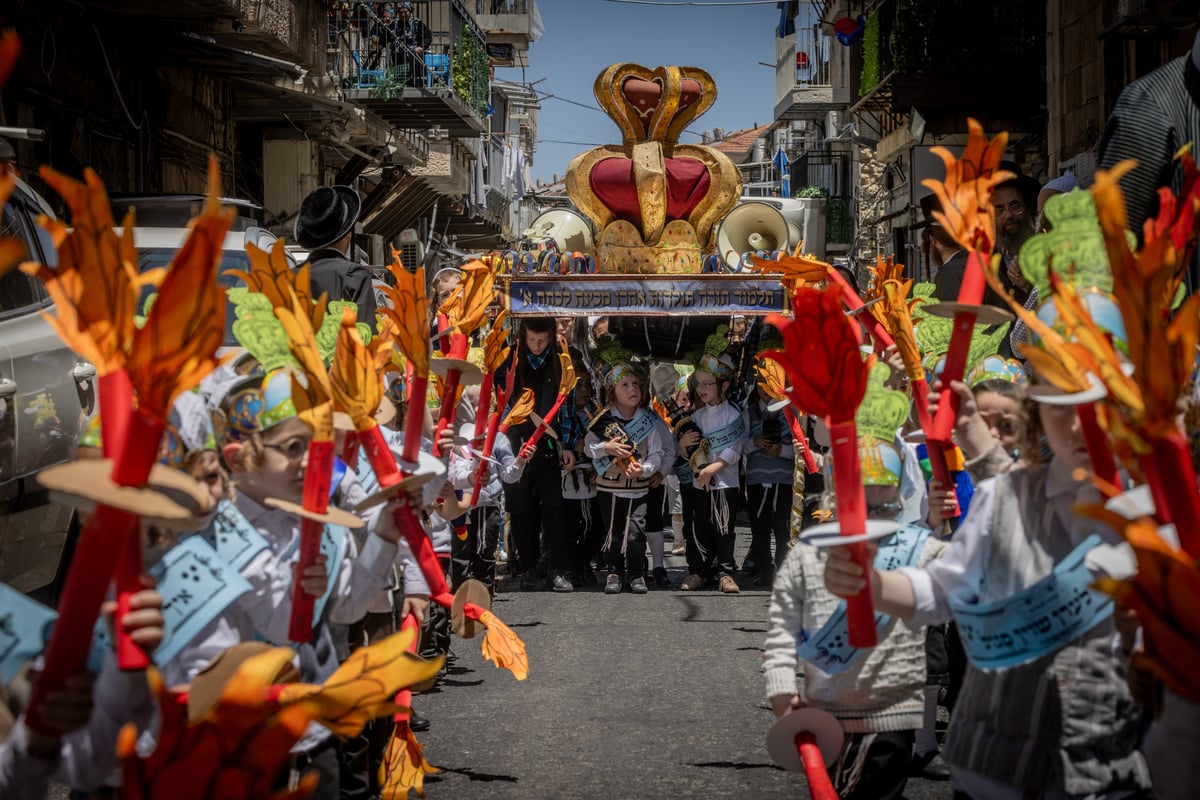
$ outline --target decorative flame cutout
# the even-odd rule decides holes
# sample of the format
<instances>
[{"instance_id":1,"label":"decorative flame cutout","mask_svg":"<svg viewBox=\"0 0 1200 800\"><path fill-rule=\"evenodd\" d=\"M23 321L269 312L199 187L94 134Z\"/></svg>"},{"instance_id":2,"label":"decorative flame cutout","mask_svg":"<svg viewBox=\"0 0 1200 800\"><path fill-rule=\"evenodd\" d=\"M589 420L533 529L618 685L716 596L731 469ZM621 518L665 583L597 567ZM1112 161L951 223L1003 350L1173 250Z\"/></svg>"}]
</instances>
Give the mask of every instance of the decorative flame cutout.
<instances>
[{"instance_id":1,"label":"decorative flame cutout","mask_svg":"<svg viewBox=\"0 0 1200 800\"><path fill-rule=\"evenodd\" d=\"M1098 171L1092 191L1113 274L1113 293L1122 314L1136 382L1142 398L1137 407L1124 398L1132 423L1144 438L1157 439L1178 432L1176 402L1187 383L1194 364L1197 341L1200 336L1200 295L1191 295L1169 322L1171 303L1179 287L1195 241L1198 184L1190 154L1184 152L1185 174L1192 178L1182 202L1165 201L1170 189L1160 190L1160 216L1144 225L1144 244L1140 251L1134 254L1123 234L1127 220L1117 180L1134 165L1125 161L1109 171ZM1102 376L1108 386L1108 373Z\"/></svg>"},{"instance_id":2,"label":"decorative flame cutout","mask_svg":"<svg viewBox=\"0 0 1200 800\"><path fill-rule=\"evenodd\" d=\"M398 256L388 268L396 282L395 286L383 286L382 290L390 302L391 308L380 308L379 313L393 325L396 345L411 365L415 376L428 378L431 358L429 336L429 301L425 289L423 267L412 273L405 270Z\"/></svg>"},{"instance_id":3,"label":"decorative flame cutout","mask_svg":"<svg viewBox=\"0 0 1200 800\"><path fill-rule=\"evenodd\" d=\"M273 679L294 654L287 648L278 648L247 660L222 690L218 704L208 716L193 726L188 724L187 707L166 689L159 673L153 668L147 670L147 679L158 698L161 723L155 752L143 759L136 754L137 727L127 724L118 735L117 750L122 763L122 800L206 800L217 796L227 800L298 800L308 796L317 785L316 774L305 775L296 791L272 791L279 773L289 763L291 747L300 740L312 718L312 710L297 705L276 710L267 700Z\"/></svg>"},{"instance_id":4,"label":"decorative flame cutout","mask_svg":"<svg viewBox=\"0 0 1200 800\"><path fill-rule=\"evenodd\" d=\"M390 320L386 320L379 334L366 346L357 327L357 316L354 310L348 307L344 309L338 334L336 355L330 372L330 385L335 406L352 418L357 430L366 430L377 425L374 416L382 400L382 374L395 368L392 362L393 342L391 337L395 328Z\"/></svg>"},{"instance_id":5,"label":"decorative flame cutout","mask_svg":"<svg viewBox=\"0 0 1200 800\"><path fill-rule=\"evenodd\" d=\"M292 269L287 259L283 240L276 240L269 253L252 244L247 244L246 249L251 265L250 271L230 270L224 274L242 280L251 292L265 295L274 307L291 307L289 290L299 298L302 308L312 307L311 322L314 332L321 329L327 307L327 295L323 294L320 298L314 298L311 291L310 266L307 262L296 270Z\"/></svg>"},{"instance_id":6,"label":"decorative flame cutout","mask_svg":"<svg viewBox=\"0 0 1200 800\"><path fill-rule=\"evenodd\" d=\"M484 341L484 373L495 373L508 359L511 348L506 346L507 332L504 325L507 315L507 311L501 310L493 321L491 328Z\"/></svg>"},{"instance_id":7,"label":"decorative flame cutout","mask_svg":"<svg viewBox=\"0 0 1200 800\"><path fill-rule=\"evenodd\" d=\"M560 337L559 342L560 347L558 355L561 367L561 372L560 383L558 393L558 397L564 397L574 389L578 381L575 371L573 362L570 356L568 346L565 338Z\"/></svg>"},{"instance_id":8,"label":"decorative flame cutout","mask_svg":"<svg viewBox=\"0 0 1200 800\"><path fill-rule=\"evenodd\" d=\"M870 365L860 352L856 325L842 312L840 287L833 285L824 290L801 286L792 293L793 320L773 313L765 321L779 330L785 340L785 350L767 350L760 355L781 364L792 386L788 395L797 409L810 414L829 417L833 423L852 421L865 393Z\"/></svg>"},{"instance_id":9,"label":"decorative flame cutout","mask_svg":"<svg viewBox=\"0 0 1200 800\"><path fill-rule=\"evenodd\" d=\"M1194 702L1200 702L1200 639L1200 574L1195 561L1184 552L1168 545L1157 533L1157 523L1148 518L1129 520L1100 506L1087 506L1076 509L1079 513L1098 520L1121 532L1136 554L1138 569L1134 577L1121 581L1103 577L1097 581L1096 588L1112 597L1116 603L1136 611L1143 632L1146 650L1133 656L1134 665L1145 669L1176 692Z\"/></svg>"},{"instance_id":10,"label":"decorative flame cutout","mask_svg":"<svg viewBox=\"0 0 1200 800\"><path fill-rule=\"evenodd\" d=\"M468 610L473 606L476 611L481 611L478 615L471 613L472 618L475 618L487 628L482 644L482 654L499 668L509 669L517 680L522 681L528 677L528 660L524 643L512 630L491 612L482 610L472 604L467 605Z\"/></svg>"},{"instance_id":11,"label":"decorative flame cutout","mask_svg":"<svg viewBox=\"0 0 1200 800\"><path fill-rule=\"evenodd\" d=\"M224 239L235 214L233 209L222 210L219 199L220 171L216 158L210 158L208 168L208 190L201 215L194 220L184 245L175 255L158 291L158 296L142 329L133 329L131 349L125 361L131 383L136 388L139 410L156 419L165 420L175 396L197 385L221 362L215 354L224 339L226 296L217 279ZM132 315L127 324L132 327Z\"/></svg>"},{"instance_id":12,"label":"decorative flame cutout","mask_svg":"<svg viewBox=\"0 0 1200 800\"><path fill-rule=\"evenodd\" d=\"M413 630L405 630L356 651L321 685L291 684L284 687L277 700L282 706L299 705L309 710L314 720L341 737L354 736L372 719L402 711L393 701L398 691L433 677L440 669L445 658L426 660L407 652L417 632Z\"/></svg>"},{"instance_id":13,"label":"decorative flame cutout","mask_svg":"<svg viewBox=\"0 0 1200 800\"><path fill-rule=\"evenodd\" d=\"M782 273L781 281L789 290L808 283L815 283L826 279L832 267L829 263L821 261L813 257L802 255L801 246L797 247L792 255L780 254L776 260L750 259L746 265L750 270L765 274Z\"/></svg>"},{"instance_id":14,"label":"decorative flame cutout","mask_svg":"<svg viewBox=\"0 0 1200 800\"><path fill-rule=\"evenodd\" d=\"M941 210L932 213L953 239L966 249L979 252L981 265L988 262L995 239L995 212L992 201L995 185L1016 177L1013 173L998 168L1007 144L1007 132L1000 133L989 142L980 123L968 118L969 134L968 142L961 156L957 158L944 147L934 147L931 151L945 163L946 177L944 181L926 179L921 182L934 193L940 202Z\"/></svg>"},{"instance_id":15,"label":"decorative flame cutout","mask_svg":"<svg viewBox=\"0 0 1200 800\"><path fill-rule=\"evenodd\" d=\"M83 184L46 167L39 174L63 199L71 213L70 227L62 220L42 218L38 221L58 245L58 265L53 269L32 262L22 265L22 271L41 278L55 304L55 314L43 312L43 316L62 340L81 357L93 363L101 376L124 368L135 330L134 318L143 285L155 285L165 271L139 276L136 269L137 257L133 242L134 217L132 211L124 219L122 237L117 236L107 194L97 174L85 168Z\"/></svg>"},{"instance_id":16,"label":"decorative flame cutout","mask_svg":"<svg viewBox=\"0 0 1200 800\"><path fill-rule=\"evenodd\" d=\"M916 341L912 318L912 307L908 299L913 283L911 279L906 281L896 277L884 278L880 286L882 301L870 308L891 335L904 362L909 379L915 383L926 378L919 349ZM899 273L904 269L901 264ZM914 299L913 304L921 301Z\"/></svg>"},{"instance_id":17,"label":"decorative flame cutout","mask_svg":"<svg viewBox=\"0 0 1200 800\"><path fill-rule=\"evenodd\" d=\"M428 763L425 759L422 748L408 724L395 726L386 748L384 758L379 770L380 790L382 800L407 800L409 791L415 791L418 797L424 798L423 784L425 775L440 772L437 768Z\"/></svg>"},{"instance_id":18,"label":"decorative flame cutout","mask_svg":"<svg viewBox=\"0 0 1200 800\"><path fill-rule=\"evenodd\" d=\"M884 303L886 302L885 285L890 281L903 282L904 265L895 263L890 255L886 259L878 256L876 267L871 271L872 279L862 298L868 310L892 335L895 340L895 332L890 329L888 321L884 314ZM912 284L911 279L903 292L905 299Z\"/></svg>"},{"instance_id":19,"label":"decorative flame cutout","mask_svg":"<svg viewBox=\"0 0 1200 800\"><path fill-rule=\"evenodd\" d=\"M759 358L755 366L758 385L768 396L777 401L784 400L786 396L787 377L784 367L776 360L764 358Z\"/></svg>"},{"instance_id":20,"label":"decorative flame cutout","mask_svg":"<svg viewBox=\"0 0 1200 800\"><path fill-rule=\"evenodd\" d=\"M487 309L494 299L494 276L490 269L481 261L472 261L462 266L463 278L445 304L443 310L454 331L459 334L469 334L478 329L486 317Z\"/></svg>"},{"instance_id":21,"label":"decorative flame cutout","mask_svg":"<svg viewBox=\"0 0 1200 800\"><path fill-rule=\"evenodd\" d=\"M504 418L500 427L501 432L507 432L510 427L524 423L535 408L535 397L532 389L525 389L513 403L508 413Z\"/></svg>"},{"instance_id":22,"label":"decorative flame cutout","mask_svg":"<svg viewBox=\"0 0 1200 800\"><path fill-rule=\"evenodd\" d=\"M302 374L292 374L292 395L298 417L313 430L313 442L334 442L334 434L332 398L332 389L328 371L321 357L309 312L311 306L307 300L302 300L293 292L289 292L290 307L275 307L275 313L289 336L289 348L300 367Z\"/></svg>"}]
</instances>

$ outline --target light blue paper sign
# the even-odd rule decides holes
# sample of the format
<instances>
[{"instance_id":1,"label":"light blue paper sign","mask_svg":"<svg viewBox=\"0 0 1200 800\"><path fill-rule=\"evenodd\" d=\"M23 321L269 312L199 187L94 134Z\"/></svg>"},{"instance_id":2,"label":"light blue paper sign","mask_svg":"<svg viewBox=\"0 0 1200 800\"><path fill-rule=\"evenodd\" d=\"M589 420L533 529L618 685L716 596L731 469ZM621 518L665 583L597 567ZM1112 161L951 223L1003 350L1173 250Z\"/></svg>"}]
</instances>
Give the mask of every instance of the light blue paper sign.
<instances>
[{"instance_id":1,"label":"light blue paper sign","mask_svg":"<svg viewBox=\"0 0 1200 800\"><path fill-rule=\"evenodd\" d=\"M1111 615L1113 604L1110 598L1089 588L1094 579L1084 562L1087 553L1101 543L1098 536L1092 534L1059 563L1050 575L1012 596L989 604L950 603L967 654L975 668L986 670L1015 666L1055 652L1092 629Z\"/></svg>"},{"instance_id":2,"label":"light blue paper sign","mask_svg":"<svg viewBox=\"0 0 1200 800\"><path fill-rule=\"evenodd\" d=\"M360 456L355 470L356 476L363 490L368 497L381 490L381 486L375 473L369 463L369 459L364 456Z\"/></svg>"},{"instance_id":3,"label":"light blue paper sign","mask_svg":"<svg viewBox=\"0 0 1200 800\"><path fill-rule=\"evenodd\" d=\"M240 572L257 555L268 548L268 542L248 521L233 503L223 499L219 505L215 517L207 528L198 534L208 543L225 562Z\"/></svg>"},{"instance_id":4,"label":"light blue paper sign","mask_svg":"<svg viewBox=\"0 0 1200 800\"><path fill-rule=\"evenodd\" d=\"M345 553L347 534L347 529L341 526L325 524L321 542L321 554L326 557L326 567L328 578L328 584L325 593L315 601L313 617L315 622L321 619L326 605L335 588L339 571Z\"/></svg>"},{"instance_id":5,"label":"light blue paper sign","mask_svg":"<svg viewBox=\"0 0 1200 800\"><path fill-rule=\"evenodd\" d=\"M746 424L743 416L739 416L726 425L709 434L705 434L704 438L708 441L709 451L715 454L727 449L742 439L746 437Z\"/></svg>"},{"instance_id":6,"label":"light blue paper sign","mask_svg":"<svg viewBox=\"0 0 1200 800\"><path fill-rule=\"evenodd\" d=\"M169 662L181 648L240 596L251 589L249 582L217 553L202 536L193 536L186 539L167 552L150 572L158 580L157 591L163 596L164 640L154 653L154 660L161 665Z\"/></svg>"},{"instance_id":7,"label":"light blue paper sign","mask_svg":"<svg viewBox=\"0 0 1200 800\"><path fill-rule=\"evenodd\" d=\"M811 636L802 629L798 638L797 655L828 675L835 675L852 667L867 650L853 647L849 642L847 615L847 604L843 600L822 628ZM880 570L893 570L907 566L914 566L919 562L920 554L930 533L928 529L914 525L906 525L895 533L879 541L874 567ZM885 637L885 631L892 617L877 612L875 616L878 636L880 641Z\"/></svg>"},{"instance_id":8,"label":"light blue paper sign","mask_svg":"<svg viewBox=\"0 0 1200 800\"><path fill-rule=\"evenodd\" d=\"M7 684L18 673L22 666L40 654L48 643L52 627L57 615L55 611L38 603L6 584L0 584L0 683Z\"/></svg>"}]
</instances>

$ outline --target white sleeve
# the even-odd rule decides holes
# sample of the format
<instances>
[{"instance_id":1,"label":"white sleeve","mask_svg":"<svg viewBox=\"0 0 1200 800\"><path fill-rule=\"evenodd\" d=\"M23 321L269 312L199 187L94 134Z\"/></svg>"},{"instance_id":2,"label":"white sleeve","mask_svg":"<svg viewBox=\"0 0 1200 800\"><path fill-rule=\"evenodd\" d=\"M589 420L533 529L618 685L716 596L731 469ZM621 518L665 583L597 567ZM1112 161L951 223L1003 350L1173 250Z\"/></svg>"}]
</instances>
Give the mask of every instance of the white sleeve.
<instances>
[{"instance_id":1,"label":"white sleeve","mask_svg":"<svg viewBox=\"0 0 1200 800\"><path fill-rule=\"evenodd\" d=\"M514 484L520 481L525 467L525 462L518 460L513 453L511 445L506 436L498 436L494 444L492 456L499 464L499 477L504 484Z\"/></svg>"},{"instance_id":2,"label":"white sleeve","mask_svg":"<svg viewBox=\"0 0 1200 800\"><path fill-rule=\"evenodd\" d=\"M794 695L797 691L796 673L798 664L796 636L802 627L804 584L802 565L798 552L792 552L779 569L774 582L768 614L768 633L765 644L762 669L768 698L780 695Z\"/></svg>"},{"instance_id":3,"label":"white sleeve","mask_svg":"<svg viewBox=\"0 0 1200 800\"><path fill-rule=\"evenodd\" d=\"M983 576L987 567L986 556L996 501L995 480L991 479L977 486L968 512L942 556L921 568L906 567L897 570L911 581L914 593L914 615L905 622L914 630L922 626L941 623L951 619L950 599L965 603L975 603L979 599Z\"/></svg>"},{"instance_id":4,"label":"white sleeve","mask_svg":"<svg viewBox=\"0 0 1200 800\"><path fill-rule=\"evenodd\" d=\"M589 431L585 437L585 443L584 450L589 458L596 459L603 457L605 441L593 432Z\"/></svg>"},{"instance_id":5,"label":"white sleeve","mask_svg":"<svg viewBox=\"0 0 1200 800\"><path fill-rule=\"evenodd\" d=\"M109 653L93 690L94 709L91 718L83 728L63 737L59 770L64 782L77 789L88 790L101 786L119 766L115 746L118 733L126 723L134 723L140 731L145 730L153 720L156 712L156 705L149 689L144 671L125 672L118 668L114 654Z\"/></svg>"},{"instance_id":6,"label":"white sleeve","mask_svg":"<svg viewBox=\"0 0 1200 800\"><path fill-rule=\"evenodd\" d=\"M363 618L382 590L387 588L392 566L397 559L398 545L373 534L369 535L360 552L354 538L347 533L346 552L337 576L337 585L329 602L329 621L351 625Z\"/></svg>"},{"instance_id":7,"label":"white sleeve","mask_svg":"<svg viewBox=\"0 0 1200 800\"><path fill-rule=\"evenodd\" d=\"M663 425L655 425L647 439L647 452L642 461L642 477L649 478L662 469L665 461L664 455L665 451Z\"/></svg>"}]
</instances>

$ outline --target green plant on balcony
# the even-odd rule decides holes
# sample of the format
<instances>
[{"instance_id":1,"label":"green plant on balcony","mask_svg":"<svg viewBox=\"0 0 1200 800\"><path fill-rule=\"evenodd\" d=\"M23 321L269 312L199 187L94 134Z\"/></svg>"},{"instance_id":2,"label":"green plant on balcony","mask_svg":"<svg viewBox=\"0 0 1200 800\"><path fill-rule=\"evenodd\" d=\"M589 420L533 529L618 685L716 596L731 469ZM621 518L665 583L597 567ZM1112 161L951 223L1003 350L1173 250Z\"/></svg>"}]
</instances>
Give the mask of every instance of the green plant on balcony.
<instances>
[{"instance_id":1,"label":"green plant on balcony","mask_svg":"<svg viewBox=\"0 0 1200 800\"><path fill-rule=\"evenodd\" d=\"M881 79L880 70L880 53L881 43L879 14L875 14L868 18L862 40L863 66L860 78L859 97L866 96L877 86Z\"/></svg>"},{"instance_id":2,"label":"green plant on balcony","mask_svg":"<svg viewBox=\"0 0 1200 800\"><path fill-rule=\"evenodd\" d=\"M382 71L371 87L371 96L376 99L384 101L389 101L401 93L407 84L406 78L401 78L397 68L393 68Z\"/></svg>"},{"instance_id":3,"label":"green plant on balcony","mask_svg":"<svg viewBox=\"0 0 1200 800\"><path fill-rule=\"evenodd\" d=\"M810 185L801 188L792 193L792 197L797 198L829 198L829 192L821 186L815 185Z\"/></svg>"},{"instance_id":4,"label":"green plant on balcony","mask_svg":"<svg viewBox=\"0 0 1200 800\"><path fill-rule=\"evenodd\" d=\"M466 28L455 43L451 60L451 87L456 94L481 117L485 116L488 103L489 89L489 61L486 45L473 30Z\"/></svg>"}]
</instances>

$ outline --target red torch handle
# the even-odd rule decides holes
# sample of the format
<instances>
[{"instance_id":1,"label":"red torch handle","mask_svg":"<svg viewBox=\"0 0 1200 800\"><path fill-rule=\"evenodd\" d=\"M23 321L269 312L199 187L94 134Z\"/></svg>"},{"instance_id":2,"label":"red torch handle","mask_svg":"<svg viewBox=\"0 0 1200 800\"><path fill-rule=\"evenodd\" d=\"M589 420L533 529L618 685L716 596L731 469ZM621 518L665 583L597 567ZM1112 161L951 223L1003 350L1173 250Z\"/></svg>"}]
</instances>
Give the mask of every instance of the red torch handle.
<instances>
[{"instance_id":1,"label":"red torch handle","mask_svg":"<svg viewBox=\"0 0 1200 800\"><path fill-rule=\"evenodd\" d=\"M414 374L409 381L408 403L404 426L404 435L402 457L405 462L413 464L418 463L421 441L421 437L424 426L425 401L428 385L428 376ZM373 462L372 467L377 469Z\"/></svg>"},{"instance_id":2,"label":"red torch handle","mask_svg":"<svg viewBox=\"0 0 1200 800\"><path fill-rule=\"evenodd\" d=\"M1099 478L1115 486L1120 486L1120 476L1112 453L1108 445L1106 436L1099 424L1094 402L1075 406L1094 474Z\"/></svg>"},{"instance_id":3,"label":"red torch handle","mask_svg":"<svg viewBox=\"0 0 1200 800\"><path fill-rule=\"evenodd\" d=\"M1152 453L1141 456L1140 461L1151 489L1159 518L1165 523L1174 523L1178 534L1181 548L1193 559L1200 558L1200 530L1196 529L1200 517L1200 497L1196 490L1196 478L1187 442L1180 433L1152 441Z\"/></svg>"},{"instance_id":4,"label":"red torch handle","mask_svg":"<svg viewBox=\"0 0 1200 800\"><path fill-rule=\"evenodd\" d=\"M503 392L498 396L497 411L491 414L488 420L487 432L478 469L475 476L470 505L473 509L478 502L487 466L486 459L491 457L499 427L500 416L503 405Z\"/></svg>"},{"instance_id":5,"label":"red torch handle","mask_svg":"<svg viewBox=\"0 0 1200 800\"><path fill-rule=\"evenodd\" d=\"M416 653L418 644L420 638L419 634L420 624L414 614L410 612L402 619L400 627L401 631L414 631L415 633L407 649L408 653ZM398 691L395 700L396 705L406 708L410 708L412 695L410 687ZM399 711L392 718L397 725L407 725L412 713L408 711Z\"/></svg>"},{"instance_id":6,"label":"red torch handle","mask_svg":"<svg viewBox=\"0 0 1200 800\"><path fill-rule=\"evenodd\" d=\"M809 793L812 800L838 800L839 796L834 789L826 767L824 759L812 733L808 731L801 731L795 735L795 744L800 755L808 784Z\"/></svg>"},{"instance_id":7,"label":"red torch handle","mask_svg":"<svg viewBox=\"0 0 1200 800\"><path fill-rule=\"evenodd\" d=\"M965 312L956 314L953 321L953 330L944 368L940 376L943 387L940 392L938 409L934 422L932 431L926 431L927 439L949 443L959 408L959 397L950 387L951 382L963 380L972 335L977 317L975 313Z\"/></svg>"},{"instance_id":8,"label":"red torch handle","mask_svg":"<svg viewBox=\"0 0 1200 800\"><path fill-rule=\"evenodd\" d=\"M866 502L861 477L856 427L855 421L830 423L839 526L843 537L866 533ZM860 594L847 599L847 616L850 644L855 647L874 647L877 642L876 623L869 580L867 585ZM854 562L863 569L864 574L869 575L872 568L865 543L849 544Z\"/></svg>"},{"instance_id":9,"label":"red torch handle","mask_svg":"<svg viewBox=\"0 0 1200 800\"><path fill-rule=\"evenodd\" d=\"M311 641L313 636L313 613L316 599L302 588L302 576L306 568L317 562L325 523L303 517L301 524L299 558L293 583L291 613L289 621L289 641L304 643ZM306 510L323 515L328 508L335 451L334 442L312 440L309 445L308 460L303 491L303 506Z\"/></svg>"},{"instance_id":10,"label":"red torch handle","mask_svg":"<svg viewBox=\"0 0 1200 800\"><path fill-rule=\"evenodd\" d=\"M534 432L524 445L522 449L527 449L531 450L535 447L555 418L566 398L566 394L559 394L549 412L539 425L535 428Z\"/></svg>"},{"instance_id":11,"label":"red torch handle","mask_svg":"<svg viewBox=\"0 0 1200 800\"><path fill-rule=\"evenodd\" d=\"M808 442L794 409L787 405L784 409L784 415L793 436L794 447L799 449L805 464L806 470L810 475L818 472L818 467L813 456Z\"/></svg>"},{"instance_id":12,"label":"red torch handle","mask_svg":"<svg viewBox=\"0 0 1200 800\"><path fill-rule=\"evenodd\" d=\"M133 410L133 390L128 373L121 368L98 377L97 384L101 414L101 427L104 457L115 461L119 459L127 438L129 425Z\"/></svg>"},{"instance_id":13,"label":"red torch handle","mask_svg":"<svg viewBox=\"0 0 1200 800\"><path fill-rule=\"evenodd\" d=\"M911 383L912 396L918 412L918 419L922 429L926 434L926 448L934 479L945 489L955 489L955 483L950 479L946 449L946 442L931 439L928 433L934 429L934 422L929 411L928 398L929 390L926 378L922 378ZM955 506L951 518L961 516L961 511L955 494Z\"/></svg>"},{"instance_id":14,"label":"red torch handle","mask_svg":"<svg viewBox=\"0 0 1200 800\"><path fill-rule=\"evenodd\" d=\"M461 381L461 371L452 369L447 372L446 379L444 383L438 417L434 433L434 444L435 450L443 432L449 427L454 418L457 403L459 386ZM465 359L469 345L468 336L460 334L454 334L449 337L451 344L449 358Z\"/></svg>"},{"instance_id":15,"label":"red torch handle","mask_svg":"<svg viewBox=\"0 0 1200 800\"><path fill-rule=\"evenodd\" d=\"M490 414L490 408L494 384L494 372L487 372L484 376L481 385L475 420L474 436L476 439L486 434Z\"/></svg>"},{"instance_id":16,"label":"red torch handle","mask_svg":"<svg viewBox=\"0 0 1200 800\"><path fill-rule=\"evenodd\" d=\"M353 431L349 431L345 433L341 456L343 462L345 462L349 469L356 470L358 462L359 442L357 433Z\"/></svg>"},{"instance_id":17,"label":"red torch handle","mask_svg":"<svg viewBox=\"0 0 1200 800\"><path fill-rule=\"evenodd\" d=\"M140 524L126 531L115 573L117 611L116 615L115 636L116 653L119 667L124 670L144 670L151 662L149 654L133 641L119 621L129 612L132 596L141 590L142 556ZM139 486L145 483L156 460L165 427L164 423L140 412L135 412L129 417L124 448L119 458L115 461L112 476L115 483L125 486Z\"/></svg>"}]
</instances>

